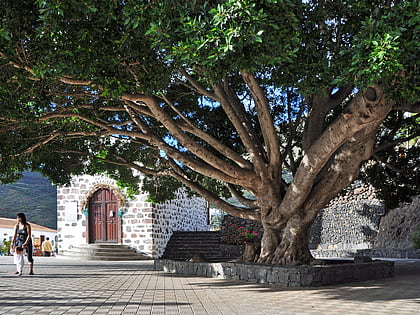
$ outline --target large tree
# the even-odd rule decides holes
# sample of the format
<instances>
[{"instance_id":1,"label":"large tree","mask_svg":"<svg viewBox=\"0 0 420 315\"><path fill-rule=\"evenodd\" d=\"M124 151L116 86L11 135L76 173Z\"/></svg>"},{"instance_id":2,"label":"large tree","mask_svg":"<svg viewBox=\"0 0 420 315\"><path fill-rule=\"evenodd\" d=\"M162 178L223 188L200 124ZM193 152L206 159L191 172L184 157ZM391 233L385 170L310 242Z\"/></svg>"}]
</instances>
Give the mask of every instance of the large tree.
<instances>
[{"instance_id":1,"label":"large tree","mask_svg":"<svg viewBox=\"0 0 420 315\"><path fill-rule=\"evenodd\" d=\"M258 262L278 264L309 263L312 258L308 248L308 228L321 208L357 178L362 162L376 156L378 164L388 157L379 150L393 148L400 143L418 137L418 83L419 1L370 1L233 0L204 1L72 0L29 1L3 0L0 21L0 169L2 182L14 181L23 169L39 170L57 182L66 182L71 174L106 172L124 184L135 182L130 170L135 169L145 174L142 187L153 192L154 200L170 197L173 190L181 185L199 194L231 215L262 221L264 232ZM237 207L224 200L233 195L243 206ZM281 178L284 171L292 172L293 178L290 183Z\"/></svg>"}]
</instances>

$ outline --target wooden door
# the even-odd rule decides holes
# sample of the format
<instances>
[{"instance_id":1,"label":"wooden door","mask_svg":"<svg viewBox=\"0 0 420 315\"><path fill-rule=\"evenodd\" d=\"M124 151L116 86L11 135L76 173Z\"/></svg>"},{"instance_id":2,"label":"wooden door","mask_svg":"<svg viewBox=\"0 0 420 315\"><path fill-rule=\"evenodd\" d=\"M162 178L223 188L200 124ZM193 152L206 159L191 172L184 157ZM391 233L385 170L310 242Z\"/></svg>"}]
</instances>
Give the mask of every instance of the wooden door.
<instances>
[{"instance_id":1,"label":"wooden door","mask_svg":"<svg viewBox=\"0 0 420 315\"><path fill-rule=\"evenodd\" d=\"M118 242L118 201L113 193L109 189L101 188L94 193L89 202L89 243L113 243Z\"/></svg>"}]
</instances>

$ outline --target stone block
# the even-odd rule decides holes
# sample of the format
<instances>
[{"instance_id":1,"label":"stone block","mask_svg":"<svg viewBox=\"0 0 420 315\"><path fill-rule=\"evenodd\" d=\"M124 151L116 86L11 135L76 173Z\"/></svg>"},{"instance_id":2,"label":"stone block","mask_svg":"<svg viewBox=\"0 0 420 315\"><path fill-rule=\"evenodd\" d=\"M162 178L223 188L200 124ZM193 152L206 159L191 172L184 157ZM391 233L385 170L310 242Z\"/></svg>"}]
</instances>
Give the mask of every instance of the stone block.
<instances>
[{"instance_id":1,"label":"stone block","mask_svg":"<svg viewBox=\"0 0 420 315\"><path fill-rule=\"evenodd\" d=\"M227 265L223 265L223 274L226 279L228 278L226 277L231 277L232 275L232 267L231 267Z\"/></svg>"},{"instance_id":2,"label":"stone block","mask_svg":"<svg viewBox=\"0 0 420 315\"><path fill-rule=\"evenodd\" d=\"M301 279L301 275L299 271L298 271L294 268L292 268L288 270L288 276L289 282L294 283L300 283Z\"/></svg>"},{"instance_id":3,"label":"stone block","mask_svg":"<svg viewBox=\"0 0 420 315\"><path fill-rule=\"evenodd\" d=\"M240 266L239 269L239 279L242 280L247 280L248 278L248 271L246 267L242 266Z\"/></svg>"},{"instance_id":4,"label":"stone block","mask_svg":"<svg viewBox=\"0 0 420 315\"><path fill-rule=\"evenodd\" d=\"M321 284L324 285L329 285L334 283L334 279L333 274L328 268L324 268L326 269L322 270L321 277L322 277Z\"/></svg>"},{"instance_id":5,"label":"stone block","mask_svg":"<svg viewBox=\"0 0 420 315\"><path fill-rule=\"evenodd\" d=\"M284 281L279 281L279 276L280 272L276 269L273 268L267 275L267 280L269 284L275 284L281 282L279 283L284 283L285 279L282 280Z\"/></svg>"},{"instance_id":6,"label":"stone block","mask_svg":"<svg viewBox=\"0 0 420 315\"><path fill-rule=\"evenodd\" d=\"M260 283L266 283L267 281L267 275L270 269L269 267L263 266L258 268L258 267L254 269L256 279L258 279Z\"/></svg>"},{"instance_id":7,"label":"stone block","mask_svg":"<svg viewBox=\"0 0 420 315\"><path fill-rule=\"evenodd\" d=\"M301 286L305 287L310 286L312 286L314 281L314 274L312 273L303 273L305 274L301 274L301 278L300 282Z\"/></svg>"},{"instance_id":8,"label":"stone block","mask_svg":"<svg viewBox=\"0 0 420 315\"><path fill-rule=\"evenodd\" d=\"M313 280L314 283L322 283L322 268L318 268L314 267L312 272Z\"/></svg>"},{"instance_id":9,"label":"stone block","mask_svg":"<svg viewBox=\"0 0 420 315\"><path fill-rule=\"evenodd\" d=\"M287 268L273 268L273 270L274 272L274 269L278 269L277 274L277 282L280 286L281 285L287 286L289 283L289 276Z\"/></svg>"}]
</instances>

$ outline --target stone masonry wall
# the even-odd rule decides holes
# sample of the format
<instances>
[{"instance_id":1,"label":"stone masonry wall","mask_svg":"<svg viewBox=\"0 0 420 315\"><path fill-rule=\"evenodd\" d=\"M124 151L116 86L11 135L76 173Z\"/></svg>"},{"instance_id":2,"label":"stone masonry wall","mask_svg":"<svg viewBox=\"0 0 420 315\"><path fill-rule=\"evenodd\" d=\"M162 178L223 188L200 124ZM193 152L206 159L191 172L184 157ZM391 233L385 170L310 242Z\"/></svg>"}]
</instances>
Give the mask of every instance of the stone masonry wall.
<instances>
[{"instance_id":1,"label":"stone masonry wall","mask_svg":"<svg viewBox=\"0 0 420 315\"><path fill-rule=\"evenodd\" d=\"M154 258L162 255L165 246L173 231L188 230L208 230L207 219L207 208L204 200L200 198L188 198L183 191L178 192L177 199L169 201L161 205L154 205L147 201L147 194L141 193L132 199L126 198L125 193L117 187L115 181L106 177L85 175L73 178L70 187L59 187L57 193L57 211L59 246L60 251L68 249L74 246L87 243L87 210L89 198L101 187L110 189L118 199L123 213L121 219L121 237L122 243L136 249L137 251Z\"/></svg>"},{"instance_id":2,"label":"stone masonry wall","mask_svg":"<svg viewBox=\"0 0 420 315\"><path fill-rule=\"evenodd\" d=\"M311 227L309 239L311 249L320 251L337 251L383 249L413 249L412 238L420 227L420 196L414 197L411 203L404 203L399 208L393 209L386 213L383 203L377 199L374 188L356 181L339 196L330 202L328 206L321 210ZM263 232L260 222L242 219L230 216L225 216L222 225L222 230L229 224L235 224L258 232L261 236Z\"/></svg>"},{"instance_id":3,"label":"stone masonry wall","mask_svg":"<svg viewBox=\"0 0 420 315\"><path fill-rule=\"evenodd\" d=\"M384 209L381 203L376 200L367 200L363 201L357 201L322 209L316 219L313 223L310 230L310 249L316 249L320 250L329 249L365 249L373 247L373 243L378 231L378 227L381 216L384 214Z\"/></svg>"},{"instance_id":4,"label":"stone masonry wall","mask_svg":"<svg viewBox=\"0 0 420 315\"><path fill-rule=\"evenodd\" d=\"M383 203L377 199L373 187L363 184L359 182L355 182L341 195L331 201L327 207L321 210L311 227L309 236L310 249L327 250L337 249L341 250L354 249L368 249L373 247L374 240L378 232L379 224L381 218L385 213L385 209Z\"/></svg>"},{"instance_id":5,"label":"stone masonry wall","mask_svg":"<svg viewBox=\"0 0 420 315\"><path fill-rule=\"evenodd\" d=\"M390 210L382 219L379 226L379 231L374 243L374 248L394 249L398 248L401 249L413 249L413 242L412 240L415 233L420 232L420 195L413 198L412 203L404 203L400 205L400 207Z\"/></svg>"}]
</instances>

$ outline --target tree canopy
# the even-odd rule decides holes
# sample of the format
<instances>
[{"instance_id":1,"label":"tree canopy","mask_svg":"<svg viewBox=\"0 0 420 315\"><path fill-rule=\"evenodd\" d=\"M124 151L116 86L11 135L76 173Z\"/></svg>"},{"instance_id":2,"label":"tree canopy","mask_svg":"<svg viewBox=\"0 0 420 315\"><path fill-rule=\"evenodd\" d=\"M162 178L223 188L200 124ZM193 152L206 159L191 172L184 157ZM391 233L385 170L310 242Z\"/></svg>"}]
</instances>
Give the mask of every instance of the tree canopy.
<instances>
[{"instance_id":1,"label":"tree canopy","mask_svg":"<svg viewBox=\"0 0 420 315\"><path fill-rule=\"evenodd\" d=\"M159 201L172 196L173 190L182 185L201 195L230 214L262 221L266 232L260 261L273 262L307 261L302 253L289 254L297 240L292 241L290 225L297 221L305 222L299 235L305 235L306 225L326 203L357 178L361 163L373 157L367 168L373 165L388 166L402 154L418 160L418 146L412 144L406 152L395 153L394 148L410 140L415 142L419 135L418 67L419 1L356 1L241 0L141 1L89 0L13 1L5 0L0 19L0 180L5 183L16 180L20 171L27 169L39 170L57 183L67 182L72 174L105 172L125 185L137 183L132 168L144 174L143 187L152 193L153 200ZM235 196L243 206L232 206L222 197ZM417 187L412 177L405 186L411 194ZM285 169L294 175L289 184L281 177ZM277 240L281 245L270 243L266 239Z\"/></svg>"}]
</instances>

